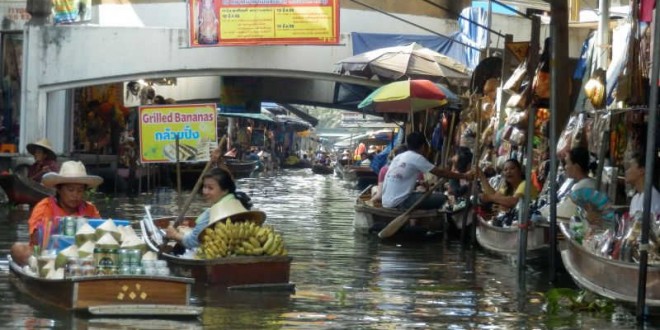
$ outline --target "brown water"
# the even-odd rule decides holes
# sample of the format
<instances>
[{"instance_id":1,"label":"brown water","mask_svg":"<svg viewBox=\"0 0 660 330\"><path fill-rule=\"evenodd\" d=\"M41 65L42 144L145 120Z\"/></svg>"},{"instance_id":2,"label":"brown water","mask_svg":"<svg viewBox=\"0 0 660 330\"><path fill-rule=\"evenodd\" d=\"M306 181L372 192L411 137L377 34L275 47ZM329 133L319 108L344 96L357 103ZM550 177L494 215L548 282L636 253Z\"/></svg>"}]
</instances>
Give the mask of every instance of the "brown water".
<instances>
[{"instance_id":1,"label":"brown water","mask_svg":"<svg viewBox=\"0 0 660 330\"><path fill-rule=\"evenodd\" d=\"M176 320L105 318L90 318L36 304L19 293L9 282L6 264L0 264L0 322L3 328L150 329L195 329L199 328L250 329L618 329L635 328L632 313L622 308L613 315L601 316L567 312L551 317L544 312L541 293L550 288L544 260L527 266L527 291L520 293L516 279L517 269L509 262L485 253L481 249L464 248L457 240L413 242L380 242L376 239L354 234L352 230L353 201L357 193L349 184L331 176L314 175L308 170L282 171L277 175L239 180L239 189L248 193L256 206L268 214L267 222L282 233L293 261L291 269L291 280L296 286L296 293L278 292L262 293L221 290L203 287L196 288L193 304L205 307L203 315L195 320ZM172 190L163 189L135 198L94 196L103 216L136 221L143 216L145 203L152 205L153 216L177 214L179 198ZM0 251L5 253L12 242L26 239L26 211L6 207L0 210ZM187 214L198 214L205 206L197 199ZM558 285L573 287L572 281L563 274Z\"/></svg>"}]
</instances>

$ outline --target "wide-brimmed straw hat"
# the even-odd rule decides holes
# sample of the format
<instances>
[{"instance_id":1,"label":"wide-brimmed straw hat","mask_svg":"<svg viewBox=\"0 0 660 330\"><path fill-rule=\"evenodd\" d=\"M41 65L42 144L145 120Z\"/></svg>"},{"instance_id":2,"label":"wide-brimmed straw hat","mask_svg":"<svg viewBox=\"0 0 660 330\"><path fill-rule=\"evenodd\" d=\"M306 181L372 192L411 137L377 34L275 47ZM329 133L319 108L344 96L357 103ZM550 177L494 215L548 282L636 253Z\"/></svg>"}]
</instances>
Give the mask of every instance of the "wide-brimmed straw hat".
<instances>
[{"instance_id":1,"label":"wide-brimmed straw hat","mask_svg":"<svg viewBox=\"0 0 660 330\"><path fill-rule=\"evenodd\" d=\"M62 184L84 184L90 188L94 188L98 186L103 182L103 178L95 175L88 175L85 167L83 163L79 161L66 161L61 166L59 173L51 172L45 174L42 179L41 183L47 187L53 187Z\"/></svg>"},{"instance_id":2,"label":"wide-brimmed straw hat","mask_svg":"<svg viewBox=\"0 0 660 330\"><path fill-rule=\"evenodd\" d=\"M52 146L49 141L45 138L38 140L38 141L27 144L26 148L28 152L32 155L36 152L37 148L41 148L46 151L47 157L48 158L55 159L56 157L55 151L54 151Z\"/></svg>"},{"instance_id":3,"label":"wide-brimmed straw hat","mask_svg":"<svg viewBox=\"0 0 660 330\"><path fill-rule=\"evenodd\" d=\"M246 209L238 199L234 198L224 198L210 208L209 223L205 229L213 226L217 222L224 222L229 218L233 223L238 222L251 221L260 226L266 219L266 215L264 212L255 210L251 211ZM204 230L202 230L197 238L201 241L204 234Z\"/></svg>"}]
</instances>

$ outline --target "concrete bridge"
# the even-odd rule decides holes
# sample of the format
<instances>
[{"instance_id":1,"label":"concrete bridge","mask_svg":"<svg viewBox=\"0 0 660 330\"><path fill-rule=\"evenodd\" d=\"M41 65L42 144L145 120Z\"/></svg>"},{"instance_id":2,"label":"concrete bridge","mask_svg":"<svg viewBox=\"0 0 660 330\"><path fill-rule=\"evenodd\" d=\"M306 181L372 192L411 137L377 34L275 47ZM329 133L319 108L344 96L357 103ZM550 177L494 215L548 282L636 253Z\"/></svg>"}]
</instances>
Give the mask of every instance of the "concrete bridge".
<instances>
[{"instance_id":1,"label":"concrete bridge","mask_svg":"<svg viewBox=\"0 0 660 330\"><path fill-rule=\"evenodd\" d=\"M108 4L104 2L94 8L99 26L86 25L53 26L34 20L24 28L24 44L21 123L19 150L25 150L26 143L47 136L58 152L67 153L72 132L71 88L150 78L173 77L193 77L211 82L189 89L193 99L219 99L221 77L243 76L256 78L255 96L263 101L298 104L309 104L351 110L355 105L337 103L336 82L372 88L379 86L378 82L334 74L334 63L352 55L351 32L369 32L405 34L429 34L423 30L377 12L342 8L340 44L330 46L257 46L189 48L185 14L185 2L166 1L153 4L140 1L133 5ZM447 35L457 30L456 20L422 14L399 14L399 16ZM494 24L515 26L518 31L527 21L508 18Z\"/></svg>"}]
</instances>

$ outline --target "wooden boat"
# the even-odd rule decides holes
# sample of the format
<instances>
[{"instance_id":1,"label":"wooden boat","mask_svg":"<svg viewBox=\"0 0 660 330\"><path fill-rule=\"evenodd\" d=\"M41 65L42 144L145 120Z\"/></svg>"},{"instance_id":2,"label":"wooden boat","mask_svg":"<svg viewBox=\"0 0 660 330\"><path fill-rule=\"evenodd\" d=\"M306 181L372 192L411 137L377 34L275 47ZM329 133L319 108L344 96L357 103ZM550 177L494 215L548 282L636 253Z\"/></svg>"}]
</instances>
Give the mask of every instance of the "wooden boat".
<instances>
[{"instance_id":1,"label":"wooden boat","mask_svg":"<svg viewBox=\"0 0 660 330\"><path fill-rule=\"evenodd\" d=\"M519 228L516 226L506 228L491 225L478 215L478 224L476 230L476 237L479 244L485 249L494 253L506 256L513 256L517 255L519 247ZM543 251L548 249L549 245L549 227L541 225L532 225L528 231L527 244L527 255L530 259L541 255Z\"/></svg>"},{"instance_id":2,"label":"wooden boat","mask_svg":"<svg viewBox=\"0 0 660 330\"><path fill-rule=\"evenodd\" d=\"M355 214L353 224L355 232L363 234L377 233L398 216L406 211L392 208L387 208L377 205L371 205L367 204L371 197L371 188L374 186L369 186L360 193L356 199L354 208ZM410 213L410 219L414 219L416 225L403 227L397 234L419 234L426 235L430 233L447 232L448 226L446 213L436 209L434 210L416 210Z\"/></svg>"},{"instance_id":3,"label":"wooden boat","mask_svg":"<svg viewBox=\"0 0 660 330\"><path fill-rule=\"evenodd\" d=\"M255 170L257 166L258 162L257 160L253 160L249 161L247 160L225 159L225 164L229 169L232 174L235 178L244 178L249 177Z\"/></svg>"},{"instance_id":4,"label":"wooden boat","mask_svg":"<svg viewBox=\"0 0 660 330\"><path fill-rule=\"evenodd\" d=\"M293 164L288 164L284 163L280 165L280 168L285 169L300 169L311 168L312 166L312 164L308 161L302 161L302 160L297 163Z\"/></svg>"},{"instance_id":5,"label":"wooden boat","mask_svg":"<svg viewBox=\"0 0 660 330\"><path fill-rule=\"evenodd\" d=\"M332 174L334 173L334 169L333 167L321 164L314 164L312 167L312 172L316 174L321 174L325 175L328 174Z\"/></svg>"},{"instance_id":6,"label":"wooden boat","mask_svg":"<svg viewBox=\"0 0 660 330\"><path fill-rule=\"evenodd\" d=\"M210 260L193 259L181 257L172 253L160 252L160 258L167 261L173 275L195 278L196 283L201 283L221 286L233 289L244 287L249 288L261 287L270 288L278 287L289 291L294 287L289 281L290 269L292 257L288 256L242 256L221 258ZM155 252L159 252L157 245L154 241L143 220L141 225L145 240L150 249ZM161 218L153 220L157 226L164 229L175 218ZM185 224L194 228L194 218L186 218Z\"/></svg>"},{"instance_id":7,"label":"wooden boat","mask_svg":"<svg viewBox=\"0 0 660 330\"><path fill-rule=\"evenodd\" d=\"M187 315L193 316L201 314L202 309L197 307L189 306L192 285L194 281L189 278L166 276L117 275L99 276L80 276L63 279L48 279L36 277L27 273L9 258L10 279L21 292L40 302L67 310L84 311L99 315Z\"/></svg>"},{"instance_id":8,"label":"wooden boat","mask_svg":"<svg viewBox=\"0 0 660 330\"><path fill-rule=\"evenodd\" d=\"M604 297L633 304L637 302L637 294L639 275L639 264L610 259L593 254L572 238L571 232L566 224L559 223L561 231L566 238L566 244L561 253L561 258L566 269L576 283L581 287ZM656 307L660 306L660 265L649 265L647 271L646 294L646 305Z\"/></svg>"},{"instance_id":9,"label":"wooden boat","mask_svg":"<svg viewBox=\"0 0 660 330\"><path fill-rule=\"evenodd\" d=\"M44 198L55 194L55 190L46 187L38 183L23 176L15 174L4 174L0 176L0 186L5 192L9 200L10 201L15 204L27 204L34 205Z\"/></svg>"}]
</instances>

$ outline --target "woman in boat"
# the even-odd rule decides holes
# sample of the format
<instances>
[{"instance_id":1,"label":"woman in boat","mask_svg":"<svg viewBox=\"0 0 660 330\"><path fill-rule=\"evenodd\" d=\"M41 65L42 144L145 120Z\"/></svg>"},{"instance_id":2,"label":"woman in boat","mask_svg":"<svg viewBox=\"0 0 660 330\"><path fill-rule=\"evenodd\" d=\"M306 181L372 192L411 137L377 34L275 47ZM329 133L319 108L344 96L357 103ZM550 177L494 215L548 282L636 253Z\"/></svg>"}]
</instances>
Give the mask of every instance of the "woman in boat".
<instances>
[{"instance_id":1,"label":"woman in boat","mask_svg":"<svg viewBox=\"0 0 660 330\"><path fill-rule=\"evenodd\" d=\"M27 151L33 156L35 161L28 169L28 178L37 182L41 182L43 175L49 172L55 172L59 171L59 166L56 160L56 155L52 147L47 139L42 139L27 145Z\"/></svg>"},{"instance_id":2,"label":"woman in boat","mask_svg":"<svg viewBox=\"0 0 660 330\"><path fill-rule=\"evenodd\" d=\"M523 172L521 164L515 159L510 159L505 162L502 174L504 181L500 188L496 190L490 185L483 172L479 171L479 178L482 186L483 192L480 196L481 201L494 203L500 210L505 211L515 208L520 199L524 197L526 183L523 177ZM531 195L534 200L537 196L538 192L534 186L531 186Z\"/></svg>"},{"instance_id":3,"label":"woman in boat","mask_svg":"<svg viewBox=\"0 0 660 330\"><path fill-rule=\"evenodd\" d=\"M468 147L460 146L457 150L456 154L452 158L452 164L453 162L452 170L459 173L465 173L469 171L472 161L473 155L471 151ZM454 179L448 179L448 193L456 197L462 197L468 193L469 189L469 182L464 180Z\"/></svg>"},{"instance_id":4,"label":"woman in boat","mask_svg":"<svg viewBox=\"0 0 660 330\"><path fill-rule=\"evenodd\" d=\"M577 209L577 207L571 198L566 198L570 192L585 188L596 189L596 182L593 178L589 177L590 165L590 155L588 149L584 147L575 147L569 151L567 155L564 159L564 170L566 177L573 180L574 182L570 190L560 197L559 195L560 201L557 205L557 217L567 219L574 215ZM540 209L541 214L545 219L549 218L549 204Z\"/></svg>"},{"instance_id":5,"label":"woman in boat","mask_svg":"<svg viewBox=\"0 0 660 330\"><path fill-rule=\"evenodd\" d=\"M50 172L43 176L42 185L49 187L55 187L57 194L53 197L46 197L36 204L30 216L28 223L30 243L14 243L11 249L11 257L18 265L23 265L32 254L33 246L41 244L38 240L38 231L43 233L49 228L51 233L55 232L57 227L53 222L57 217L70 216L80 216L96 218L101 218L98 209L92 204L83 200L85 189L90 188L95 188L103 182L102 177L87 174L85 167L81 162L73 161L68 161L63 163L58 173Z\"/></svg>"},{"instance_id":6,"label":"woman in boat","mask_svg":"<svg viewBox=\"0 0 660 330\"><path fill-rule=\"evenodd\" d=\"M634 217L639 216L640 218L643 211L644 195L644 187L646 155L642 152L638 152L633 155L630 161L627 169L625 173L625 181L635 188L635 194L632 198L629 209L630 216ZM652 220L660 214L660 194L654 185L652 188L651 207L650 211ZM654 178L657 178L658 173L657 166L654 174ZM652 182L657 182L657 180L653 180Z\"/></svg>"},{"instance_id":7,"label":"woman in boat","mask_svg":"<svg viewBox=\"0 0 660 330\"><path fill-rule=\"evenodd\" d=\"M205 200L212 207L205 210L199 215L195 221L195 226L192 231L185 233L179 231L171 225L166 229L166 237L179 242L187 249L191 249L199 246L198 237L202 230L207 227L215 210L230 209L235 210L236 213L241 212L247 212L252 206L249 198L245 193L236 192L236 185L230 173L226 169L220 168L214 168L203 177L202 193Z\"/></svg>"},{"instance_id":8,"label":"woman in boat","mask_svg":"<svg viewBox=\"0 0 660 330\"><path fill-rule=\"evenodd\" d=\"M84 200L86 190L92 188L98 187L103 181L101 177L87 174L85 167L82 162L76 161L68 161L63 163L61 168L58 173L51 172L43 176L42 184L47 187L53 187L57 190L55 196L47 197L36 204L28 220L30 239L32 245L38 243L36 232L38 228L50 227L52 231L57 227L56 224L46 225L51 221L59 217L72 216L78 216L96 218L101 218L98 209L91 203Z\"/></svg>"}]
</instances>

